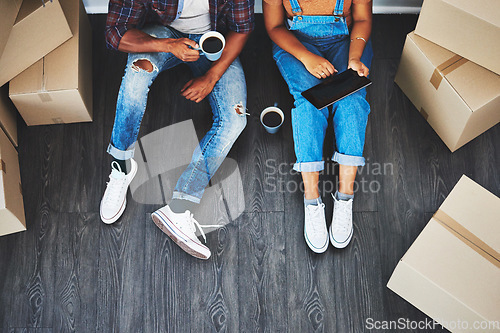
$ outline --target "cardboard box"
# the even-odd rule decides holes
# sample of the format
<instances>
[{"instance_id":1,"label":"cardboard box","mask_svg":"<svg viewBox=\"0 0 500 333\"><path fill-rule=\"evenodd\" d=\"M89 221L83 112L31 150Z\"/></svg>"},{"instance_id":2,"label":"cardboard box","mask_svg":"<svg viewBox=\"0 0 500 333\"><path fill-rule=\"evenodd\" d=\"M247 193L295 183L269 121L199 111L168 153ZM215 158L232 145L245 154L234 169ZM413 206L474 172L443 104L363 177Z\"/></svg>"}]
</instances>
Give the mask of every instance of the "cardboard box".
<instances>
[{"instance_id":1,"label":"cardboard box","mask_svg":"<svg viewBox=\"0 0 500 333\"><path fill-rule=\"evenodd\" d=\"M70 38L72 34L65 16L58 0L47 1L37 0L24 0L21 6L14 25L11 31L0 59L0 87L54 49Z\"/></svg>"},{"instance_id":2,"label":"cardboard box","mask_svg":"<svg viewBox=\"0 0 500 333\"><path fill-rule=\"evenodd\" d=\"M407 36L401 60L395 81L433 128L452 152L495 125L500 121L500 76L449 51L411 32Z\"/></svg>"},{"instance_id":3,"label":"cardboard box","mask_svg":"<svg viewBox=\"0 0 500 333\"><path fill-rule=\"evenodd\" d=\"M500 199L467 177L462 177L427 225L400 261L387 284L389 288L452 332L500 332Z\"/></svg>"},{"instance_id":4,"label":"cardboard box","mask_svg":"<svg viewBox=\"0 0 500 333\"><path fill-rule=\"evenodd\" d=\"M0 236L26 230L26 225L22 192L21 185L20 172L17 152L5 134L0 129Z\"/></svg>"},{"instance_id":5,"label":"cardboard box","mask_svg":"<svg viewBox=\"0 0 500 333\"><path fill-rule=\"evenodd\" d=\"M416 28L415 33L496 73L500 75L500 1L496 0L425 0L422 7Z\"/></svg>"},{"instance_id":6,"label":"cardboard box","mask_svg":"<svg viewBox=\"0 0 500 333\"><path fill-rule=\"evenodd\" d=\"M27 124L32 125L81 122L92 121L92 49L90 24L81 0L60 0L74 34L72 38L19 75L10 82L10 97Z\"/></svg>"},{"instance_id":7,"label":"cardboard box","mask_svg":"<svg viewBox=\"0 0 500 333\"><path fill-rule=\"evenodd\" d=\"M8 87L9 86L5 85L0 88L0 126L11 141L14 146L18 147L17 134L17 112L13 104L9 98L8 93Z\"/></svg>"},{"instance_id":8,"label":"cardboard box","mask_svg":"<svg viewBox=\"0 0 500 333\"><path fill-rule=\"evenodd\" d=\"M10 33L16 19L19 10L21 5L21 0L1 0L0 3L0 55L2 54L8 39Z\"/></svg>"}]
</instances>

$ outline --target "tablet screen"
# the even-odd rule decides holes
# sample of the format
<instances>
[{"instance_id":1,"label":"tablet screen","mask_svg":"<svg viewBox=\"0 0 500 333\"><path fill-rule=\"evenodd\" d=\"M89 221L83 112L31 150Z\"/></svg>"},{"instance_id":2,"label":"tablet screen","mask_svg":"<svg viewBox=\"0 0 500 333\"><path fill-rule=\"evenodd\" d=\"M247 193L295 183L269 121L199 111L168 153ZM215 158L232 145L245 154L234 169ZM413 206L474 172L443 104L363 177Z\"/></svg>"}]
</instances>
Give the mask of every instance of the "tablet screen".
<instances>
[{"instance_id":1,"label":"tablet screen","mask_svg":"<svg viewBox=\"0 0 500 333\"><path fill-rule=\"evenodd\" d=\"M371 84L371 80L363 76L359 76L355 70L348 69L345 71L334 75L330 78L328 78L319 84L303 92L302 95L318 109L321 109L328 106L345 97Z\"/></svg>"}]
</instances>

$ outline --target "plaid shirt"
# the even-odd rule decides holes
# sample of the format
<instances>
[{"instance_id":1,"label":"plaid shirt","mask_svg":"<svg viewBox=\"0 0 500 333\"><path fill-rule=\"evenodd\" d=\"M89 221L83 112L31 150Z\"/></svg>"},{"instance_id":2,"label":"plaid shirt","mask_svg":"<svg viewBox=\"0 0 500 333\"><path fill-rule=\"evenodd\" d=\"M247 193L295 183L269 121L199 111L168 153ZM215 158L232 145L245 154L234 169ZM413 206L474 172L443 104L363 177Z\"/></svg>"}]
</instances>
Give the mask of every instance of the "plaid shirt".
<instances>
[{"instance_id":1,"label":"plaid shirt","mask_svg":"<svg viewBox=\"0 0 500 333\"><path fill-rule=\"evenodd\" d=\"M182 4L184 0L110 0L105 32L106 42L108 47L114 49L118 49L119 42L127 30L134 28L140 28L147 23L152 23L161 24L166 26L176 19L181 13L179 2ZM229 30L241 33L250 33L254 27L254 0L209 0L209 5L211 24L211 29L223 32Z\"/></svg>"}]
</instances>

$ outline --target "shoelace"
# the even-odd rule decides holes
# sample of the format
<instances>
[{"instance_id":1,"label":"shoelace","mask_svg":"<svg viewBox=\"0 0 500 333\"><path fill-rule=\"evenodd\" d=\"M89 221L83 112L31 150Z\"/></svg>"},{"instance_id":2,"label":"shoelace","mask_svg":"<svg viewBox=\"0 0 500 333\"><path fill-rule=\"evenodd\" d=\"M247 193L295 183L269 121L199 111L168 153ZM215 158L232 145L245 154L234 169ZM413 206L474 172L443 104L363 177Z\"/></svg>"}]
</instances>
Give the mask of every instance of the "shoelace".
<instances>
[{"instance_id":1,"label":"shoelace","mask_svg":"<svg viewBox=\"0 0 500 333\"><path fill-rule=\"evenodd\" d=\"M119 204L119 199L118 201L119 196L123 190L125 183L125 177L119 179L112 177L114 171L122 173L120 166L117 162L113 161L111 165L112 167L112 172L109 177L110 180L107 183L106 195L104 199L104 203L110 203L115 205Z\"/></svg>"},{"instance_id":2,"label":"shoelace","mask_svg":"<svg viewBox=\"0 0 500 333\"><path fill-rule=\"evenodd\" d=\"M194 216L190 211L186 211L185 214L187 224L192 232L195 233L196 231L196 227L197 227L201 234L203 238L205 243L206 243L206 236L203 230L203 228L219 228L222 226L220 225L201 225L195 218L194 220Z\"/></svg>"},{"instance_id":3,"label":"shoelace","mask_svg":"<svg viewBox=\"0 0 500 333\"><path fill-rule=\"evenodd\" d=\"M318 205L307 205L306 208L311 216L313 223L311 223L312 230L314 234L322 234L323 232L322 228L322 224L318 224L314 223L317 222L324 223L323 219L320 219L321 215L321 214L326 204L322 203Z\"/></svg>"},{"instance_id":4,"label":"shoelace","mask_svg":"<svg viewBox=\"0 0 500 333\"><path fill-rule=\"evenodd\" d=\"M350 228L348 221L349 221L348 217L351 211L351 210L348 204L343 202L338 201L335 206L335 209L337 213L338 211L339 218L335 220L338 222L334 224L333 227L334 230L339 232L348 233Z\"/></svg>"}]
</instances>

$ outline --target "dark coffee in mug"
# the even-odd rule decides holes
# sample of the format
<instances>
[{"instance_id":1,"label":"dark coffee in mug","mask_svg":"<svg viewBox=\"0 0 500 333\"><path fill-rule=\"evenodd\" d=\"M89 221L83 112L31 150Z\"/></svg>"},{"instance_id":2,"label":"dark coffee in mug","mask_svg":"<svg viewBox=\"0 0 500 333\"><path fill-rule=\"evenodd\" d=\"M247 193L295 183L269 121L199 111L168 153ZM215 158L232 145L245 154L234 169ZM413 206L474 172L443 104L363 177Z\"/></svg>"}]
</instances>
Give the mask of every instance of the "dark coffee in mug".
<instances>
[{"instance_id":1,"label":"dark coffee in mug","mask_svg":"<svg viewBox=\"0 0 500 333\"><path fill-rule=\"evenodd\" d=\"M223 41L216 37L207 37L203 42L202 47L205 52L210 53L216 53L220 51L223 47Z\"/></svg>"},{"instance_id":2,"label":"dark coffee in mug","mask_svg":"<svg viewBox=\"0 0 500 333\"><path fill-rule=\"evenodd\" d=\"M269 111L271 112L268 112L264 115L262 120L265 125L269 127L276 127L280 125L282 121L281 115L278 113L273 111Z\"/></svg>"}]
</instances>

